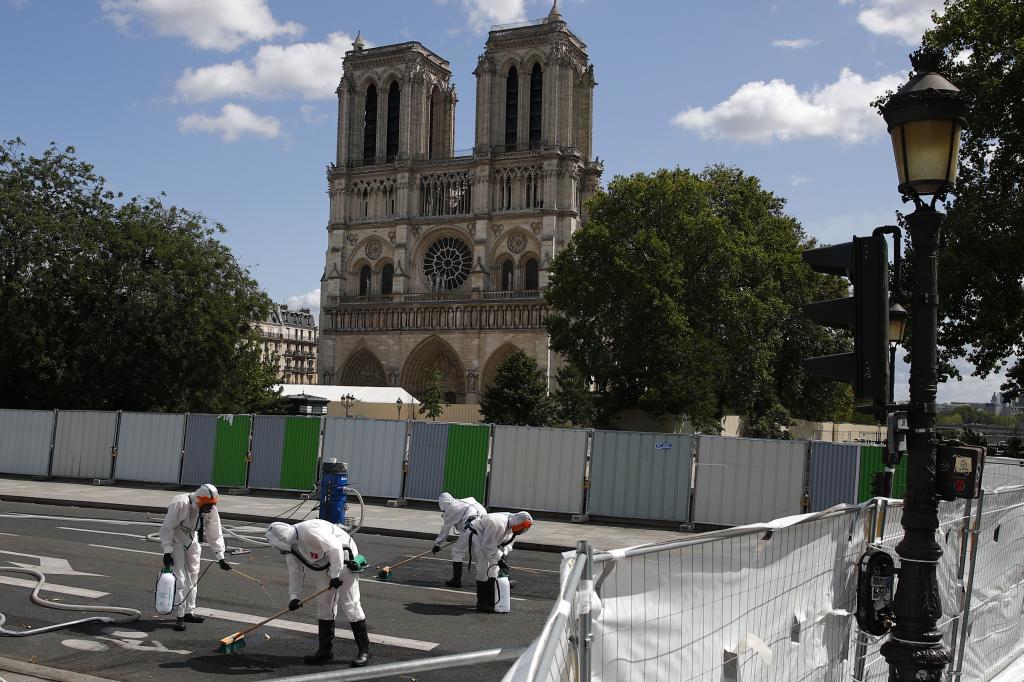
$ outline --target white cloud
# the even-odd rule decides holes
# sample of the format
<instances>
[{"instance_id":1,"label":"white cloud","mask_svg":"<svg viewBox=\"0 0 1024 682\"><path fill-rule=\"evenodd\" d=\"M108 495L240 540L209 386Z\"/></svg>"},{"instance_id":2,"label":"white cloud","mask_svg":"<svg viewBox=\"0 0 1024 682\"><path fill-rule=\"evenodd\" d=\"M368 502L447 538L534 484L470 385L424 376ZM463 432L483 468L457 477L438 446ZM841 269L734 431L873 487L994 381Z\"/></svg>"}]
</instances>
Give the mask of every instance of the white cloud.
<instances>
[{"instance_id":1,"label":"white cloud","mask_svg":"<svg viewBox=\"0 0 1024 682\"><path fill-rule=\"evenodd\" d=\"M298 95L306 99L332 99L341 75L341 61L345 52L351 49L353 38L343 32L329 34L326 42L292 44L287 46L263 45L249 63L240 60L195 69L187 68L175 85L179 96L188 101L207 101L212 99L234 97L272 98Z\"/></svg>"},{"instance_id":2,"label":"white cloud","mask_svg":"<svg viewBox=\"0 0 1024 682\"><path fill-rule=\"evenodd\" d=\"M199 113L195 113L177 120L179 129L182 133L195 132L204 132L220 134L224 142L232 142L247 134L268 138L277 138L280 134L280 121L271 116L260 117L244 106L228 103L222 107L220 115L215 117Z\"/></svg>"},{"instance_id":3,"label":"white cloud","mask_svg":"<svg viewBox=\"0 0 1024 682\"><path fill-rule=\"evenodd\" d=\"M481 32L488 30L491 25L519 22L525 20L524 0L461 0L461 5L467 13L467 22L474 31Z\"/></svg>"},{"instance_id":4,"label":"white cloud","mask_svg":"<svg viewBox=\"0 0 1024 682\"><path fill-rule=\"evenodd\" d=\"M896 37L908 45L919 45L924 32L933 26L931 18L932 12L941 12L943 5L942 0L863 0L859 3L864 7L858 14L858 22L873 34ZM852 0L842 0L841 4L850 4Z\"/></svg>"},{"instance_id":5,"label":"white cloud","mask_svg":"<svg viewBox=\"0 0 1024 682\"><path fill-rule=\"evenodd\" d=\"M844 67L835 83L802 93L784 80L758 81L744 84L726 100L709 109L694 107L679 113L672 119L672 123L686 129L696 131L704 138L726 138L744 142L769 142L775 140L785 141L805 137L834 137L845 143L857 143L874 134L881 134L884 130L870 102L881 94L902 84L903 78L897 75L890 75L868 82L860 75Z\"/></svg>"},{"instance_id":6,"label":"white cloud","mask_svg":"<svg viewBox=\"0 0 1024 682\"><path fill-rule=\"evenodd\" d=\"M772 46L784 48L800 50L818 44L818 41L807 38L800 38L798 39L780 39L772 42Z\"/></svg>"},{"instance_id":7,"label":"white cloud","mask_svg":"<svg viewBox=\"0 0 1024 682\"><path fill-rule=\"evenodd\" d=\"M811 180L809 177L800 175L794 175L789 178L790 184L795 187L805 184Z\"/></svg>"},{"instance_id":8,"label":"white cloud","mask_svg":"<svg viewBox=\"0 0 1024 682\"><path fill-rule=\"evenodd\" d=\"M300 112L304 120L309 123L317 125L324 122L328 117L328 115L318 110L315 106L307 104L300 105Z\"/></svg>"},{"instance_id":9,"label":"white cloud","mask_svg":"<svg viewBox=\"0 0 1024 682\"><path fill-rule=\"evenodd\" d=\"M309 308L314 316L318 316L319 311L321 291L319 287L306 293L288 297L286 302L290 309Z\"/></svg>"},{"instance_id":10,"label":"white cloud","mask_svg":"<svg viewBox=\"0 0 1024 682\"><path fill-rule=\"evenodd\" d=\"M127 31L134 20L141 20L161 35L183 37L199 48L232 51L247 42L266 40L282 36L296 38L303 33L305 27L295 22L277 23L264 0L103 0L101 7L104 16L123 31Z\"/></svg>"}]
</instances>

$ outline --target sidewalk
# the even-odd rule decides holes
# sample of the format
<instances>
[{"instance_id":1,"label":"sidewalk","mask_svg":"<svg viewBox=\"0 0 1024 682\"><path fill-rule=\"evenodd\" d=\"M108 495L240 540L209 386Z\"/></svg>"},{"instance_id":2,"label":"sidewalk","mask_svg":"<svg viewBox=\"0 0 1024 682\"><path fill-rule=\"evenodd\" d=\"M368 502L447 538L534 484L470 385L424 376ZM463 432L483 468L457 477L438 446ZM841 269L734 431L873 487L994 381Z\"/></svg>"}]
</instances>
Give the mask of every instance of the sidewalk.
<instances>
[{"instance_id":1,"label":"sidewalk","mask_svg":"<svg viewBox=\"0 0 1024 682\"><path fill-rule=\"evenodd\" d=\"M55 505L157 513L164 513L171 498L180 492L155 489L0 478L0 500ZM597 549L612 549L679 538L687 534L677 531L594 523L577 524L561 521L538 518L528 534L516 542L517 549L558 552L574 549L578 540L589 540ZM432 540L441 526L439 509L395 508L377 504L366 504L365 520L361 533L406 537ZM271 522L290 512L301 501L295 497L269 497L261 495L222 495L218 507L222 518L265 523ZM292 518L298 519L313 507L313 500L305 502ZM356 503L353 497L349 499L350 506Z\"/></svg>"},{"instance_id":2,"label":"sidewalk","mask_svg":"<svg viewBox=\"0 0 1024 682\"><path fill-rule=\"evenodd\" d=\"M111 682L107 679L21 661L15 659L0 657L0 672L4 672L1 678L8 682Z\"/></svg>"}]
</instances>

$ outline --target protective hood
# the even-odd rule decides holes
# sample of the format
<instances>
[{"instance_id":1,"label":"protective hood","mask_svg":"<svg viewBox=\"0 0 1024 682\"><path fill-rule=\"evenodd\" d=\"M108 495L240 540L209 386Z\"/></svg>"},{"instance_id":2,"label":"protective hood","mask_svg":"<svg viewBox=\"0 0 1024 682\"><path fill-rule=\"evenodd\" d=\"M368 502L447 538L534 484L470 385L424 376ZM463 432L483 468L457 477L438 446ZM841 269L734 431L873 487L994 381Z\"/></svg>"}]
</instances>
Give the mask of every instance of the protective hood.
<instances>
[{"instance_id":1,"label":"protective hood","mask_svg":"<svg viewBox=\"0 0 1024 682\"><path fill-rule=\"evenodd\" d=\"M446 511L448 507L453 500L454 499L452 495L446 492L442 492L438 499L438 502L440 509L442 512Z\"/></svg>"},{"instance_id":2,"label":"protective hood","mask_svg":"<svg viewBox=\"0 0 1024 682\"><path fill-rule=\"evenodd\" d=\"M508 521L510 530L516 534L521 534L527 531L532 525L532 516L527 512L521 511L510 515Z\"/></svg>"},{"instance_id":3,"label":"protective hood","mask_svg":"<svg viewBox=\"0 0 1024 682\"><path fill-rule=\"evenodd\" d=\"M292 525L280 522L274 522L266 529L266 537L271 546L283 552L287 552L291 550L292 546L297 539L297 531Z\"/></svg>"},{"instance_id":4,"label":"protective hood","mask_svg":"<svg viewBox=\"0 0 1024 682\"><path fill-rule=\"evenodd\" d=\"M217 488L212 484L208 483L200 486L192 495L193 501L201 508L208 505L216 505L219 501Z\"/></svg>"}]
</instances>

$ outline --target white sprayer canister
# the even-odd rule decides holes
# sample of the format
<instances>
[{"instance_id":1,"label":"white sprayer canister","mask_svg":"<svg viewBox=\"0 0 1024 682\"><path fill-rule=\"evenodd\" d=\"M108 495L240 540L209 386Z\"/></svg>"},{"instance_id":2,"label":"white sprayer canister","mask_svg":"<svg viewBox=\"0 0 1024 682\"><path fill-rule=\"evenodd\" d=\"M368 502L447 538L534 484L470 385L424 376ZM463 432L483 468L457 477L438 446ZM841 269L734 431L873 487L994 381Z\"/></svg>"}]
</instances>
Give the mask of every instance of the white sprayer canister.
<instances>
[{"instance_id":1,"label":"white sprayer canister","mask_svg":"<svg viewBox=\"0 0 1024 682\"><path fill-rule=\"evenodd\" d=\"M165 615L171 612L173 608L176 582L174 575L169 568L165 568L161 573L156 584L155 607L156 612L161 615Z\"/></svg>"},{"instance_id":2,"label":"white sprayer canister","mask_svg":"<svg viewBox=\"0 0 1024 682\"><path fill-rule=\"evenodd\" d=\"M497 601L494 608L496 613L509 613L511 609L511 595L509 578L503 576L496 579L497 597Z\"/></svg>"}]
</instances>

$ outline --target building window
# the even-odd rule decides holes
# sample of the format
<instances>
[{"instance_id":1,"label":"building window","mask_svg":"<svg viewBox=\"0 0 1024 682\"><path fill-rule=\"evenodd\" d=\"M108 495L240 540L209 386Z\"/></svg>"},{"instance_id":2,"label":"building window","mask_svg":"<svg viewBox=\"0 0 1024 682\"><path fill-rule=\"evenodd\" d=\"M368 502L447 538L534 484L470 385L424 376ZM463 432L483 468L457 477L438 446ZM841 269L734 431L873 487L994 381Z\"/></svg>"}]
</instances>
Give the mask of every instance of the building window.
<instances>
[{"instance_id":1,"label":"building window","mask_svg":"<svg viewBox=\"0 0 1024 682\"><path fill-rule=\"evenodd\" d=\"M376 151L377 115L377 90L375 86L371 84L368 88L366 94L364 121L363 150L363 161L367 164L374 164Z\"/></svg>"},{"instance_id":2,"label":"building window","mask_svg":"<svg viewBox=\"0 0 1024 682\"><path fill-rule=\"evenodd\" d=\"M371 278L371 269L369 265L365 265L360 269L359 284L359 296L365 296L370 294Z\"/></svg>"},{"instance_id":3,"label":"building window","mask_svg":"<svg viewBox=\"0 0 1024 682\"><path fill-rule=\"evenodd\" d=\"M390 162L396 159L398 154L399 140L400 116L400 85L393 81L388 91L387 108L386 153L386 160Z\"/></svg>"},{"instance_id":4,"label":"building window","mask_svg":"<svg viewBox=\"0 0 1024 682\"><path fill-rule=\"evenodd\" d=\"M506 81L505 122L505 151L511 151L515 150L517 139L518 109L518 72L515 66L509 69Z\"/></svg>"},{"instance_id":5,"label":"building window","mask_svg":"<svg viewBox=\"0 0 1024 682\"><path fill-rule=\"evenodd\" d=\"M445 236L434 242L427 250L423 259L423 271L425 279L434 290L449 291L458 288L468 279L472 263L472 251L466 243L456 237Z\"/></svg>"},{"instance_id":6,"label":"building window","mask_svg":"<svg viewBox=\"0 0 1024 682\"><path fill-rule=\"evenodd\" d=\"M531 72L530 83L529 133L529 141L530 149L540 148L541 142L542 106L543 95L542 93L543 87L543 78L541 68L539 64L535 64Z\"/></svg>"},{"instance_id":7,"label":"building window","mask_svg":"<svg viewBox=\"0 0 1024 682\"><path fill-rule=\"evenodd\" d=\"M393 293L393 280L394 268L392 264L389 263L384 265L381 272L381 294L385 295L389 295Z\"/></svg>"},{"instance_id":8,"label":"building window","mask_svg":"<svg viewBox=\"0 0 1024 682\"><path fill-rule=\"evenodd\" d=\"M538 263L536 259L530 258L532 259L527 260L525 266L524 288L527 290L535 290L539 288Z\"/></svg>"},{"instance_id":9,"label":"building window","mask_svg":"<svg viewBox=\"0 0 1024 682\"><path fill-rule=\"evenodd\" d=\"M513 264L511 260L507 259L501 265L500 275L501 279L500 286L502 291L511 291L513 288Z\"/></svg>"}]
</instances>

